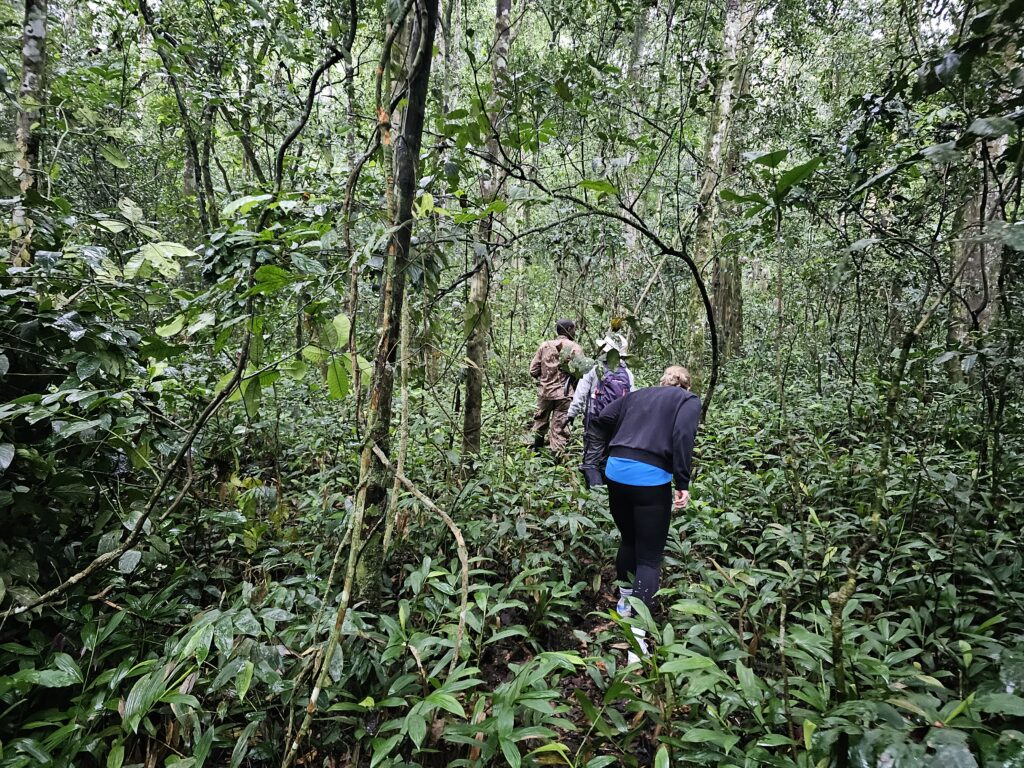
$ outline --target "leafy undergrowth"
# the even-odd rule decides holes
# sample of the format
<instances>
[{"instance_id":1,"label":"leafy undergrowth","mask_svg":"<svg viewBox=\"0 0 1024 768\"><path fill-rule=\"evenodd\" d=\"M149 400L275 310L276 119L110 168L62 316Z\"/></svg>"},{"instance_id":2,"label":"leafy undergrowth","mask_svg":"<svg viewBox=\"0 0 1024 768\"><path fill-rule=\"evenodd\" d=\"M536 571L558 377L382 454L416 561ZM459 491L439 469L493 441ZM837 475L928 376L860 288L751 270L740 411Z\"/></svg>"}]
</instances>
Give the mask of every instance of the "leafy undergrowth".
<instances>
[{"instance_id":1,"label":"leafy undergrowth","mask_svg":"<svg viewBox=\"0 0 1024 768\"><path fill-rule=\"evenodd\" d=\"M616 765L1024 767L1024 623L1019 489L983 490L964 468L972 465L953 424L945 435L906 435L888 477L888 517L856 567L856 591L841 613L845 687L838 687L829 595L846 581L849 562L865 540L877 449L869 419L860 433L849 433L842 404L810 397L783 431L762 419L770 404L748 398L721 405L700 438L699 474L690 509L674 518L657 615L639 607L633 623L645 627L655 646L639 667L624 669L630 623L615 618L611 562L617 540L601 494L582 491L576 472L514 447L493 456L458 491L428 429L411 446L410 475L457 519L472 558L467 629L456 668L450 673L459 615L460 566L449 533L408 495L399 504L409 526L389 562L390 581L350 611L311 735L297 761L304 766ZM151 537L139 563L102 589L35 619L27 635L2 645L3 765L265 766L279 764L310 694L317 651L334 620L337 586L325 581L348 521L354 465L343 445L320 453L282 449L282 464L245 476L230 473L210 480L193 515Z\"/></svg>"}]
</instances>

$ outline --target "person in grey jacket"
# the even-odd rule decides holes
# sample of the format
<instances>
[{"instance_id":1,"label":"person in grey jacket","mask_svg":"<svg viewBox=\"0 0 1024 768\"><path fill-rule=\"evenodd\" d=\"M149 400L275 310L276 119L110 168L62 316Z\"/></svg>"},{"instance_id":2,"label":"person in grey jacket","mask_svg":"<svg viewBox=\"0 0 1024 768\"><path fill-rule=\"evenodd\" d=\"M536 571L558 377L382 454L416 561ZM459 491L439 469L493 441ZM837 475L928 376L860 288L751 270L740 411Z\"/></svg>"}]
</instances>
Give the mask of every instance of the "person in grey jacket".
<instances>
[{"instance_id":1,"label":"person in grey jacket","mask_svg":"<svg viewBox=\"0 0 1024 768\"><path fill-rule=\"evenodd\" d=\"M627 343L624 337L618 334L610 334L598 342L599 356L597 364L579 381L567 414L570 423L580 414L584 415L583 446L583 455L580 467L588 487L604 486L605 482L604 473L607 445L604 434L594 427L593 418L606 406L623 395L636 390L635 380L625 361L628 354Z\"/></svg>"}]
</instances>

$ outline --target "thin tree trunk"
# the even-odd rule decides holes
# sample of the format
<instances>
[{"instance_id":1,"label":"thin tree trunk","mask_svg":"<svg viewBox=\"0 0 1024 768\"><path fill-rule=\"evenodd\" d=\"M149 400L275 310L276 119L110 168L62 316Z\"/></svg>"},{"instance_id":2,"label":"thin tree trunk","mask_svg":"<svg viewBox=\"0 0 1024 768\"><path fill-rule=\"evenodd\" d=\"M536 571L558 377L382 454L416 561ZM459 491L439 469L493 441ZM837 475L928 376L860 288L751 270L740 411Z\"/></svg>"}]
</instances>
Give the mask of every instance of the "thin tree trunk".
<instances>
[{"instance_id":1,"label":"thin tree trunk","mask_svg":"<svg viewBox=\"0 0 1024 768\"><path fill-rule=\"evenodd\" d=\"M367 437L361 454L359 483L356 500L356 516L364 521L367 530L376 531L381 518L387 514L387 470L372 450L376 444L387 454L392 413L392 398L394 386L394 367L400 332L400 323L413 226L413 208L431 64L431 55L438 14L437 0L423 0L418 9L406 63L409 85L401 139L394 147L396 215L388 246L385 273L381 290L380 327L368 404ZM376 532L367 538L357 575L358 592L365 597L371 597L382 569L381 532Z\"/></svg>"},{"instance_id":2,"label":"thin tree trunk","mask_svg":"<svg viewBox=\"0 0 1024 768\"><path fill-rule=\"evenodd\" d=\"M39 124L42 118L41 104L43 100L44 86L46 27L49 0L25 0L25 17L22 41L22 77L19 92L19 107L15 123L15 147L17 155L14 172L23 197L35 186L38 173L40 148L40 137ZM16 264L27 263L30 259L29 253L32 225L23 201L19 201L14 211L12 220L15 230L11 247L11 260Z\"/></svg>"},{"instance_id":3,"label":"thin tree trunk","mask_svg":"<svg viewBox=\"0 0 1024 768\"><path fill-rule=\"evenodd\" d=\"M725 264L726 275L722 275L722 266L716 263L715 235L719 209L718 192L725 165L731 153L731 140L736 114L735 105L744 80L743 64L748 31L752 27L753 11L749 0L726 0L722 64L704 157L704 172L698 196L693 249L694 259L702 271L712 262L719 277L726 277L730 280L729 293L739 290L738 274L733 280L733 273L738 270L738 265ZM691 348L701 348L704 335L702 329L695 327L693 331L693 340L700 341ZM719 290L714 293L716 316L720 314L721 302L726 299ZM722 341L737 334L722 326ZM732 321L742 316L730 311ZM699 317L699 311L695 310L693 317Z\"/></svg>"},{"instance_id":4,"label":"thin tree trunk","mask_svg":"<svg viewBox=\"0 0 1024 768\"><path fill-rule=\"evenodd\" d=\"M493 215L489 215L479 222L474 269L470 284L466 318L467 340L465 379L466 383L462 449L464 459L479 454L481 437L483 383L487 358L487 341L490 324L487 304L490 285L490 245L493 233ZM505 174L498 161L500 148L497 139L501 115L504 105L508 58L511 39L510 28L511 0L495 0L495 40L492 58L493 95L487 111L491 129L487 147L489 170L481 179L481 204L488 205L495 200L505 180Z\"/></svg>"},{"instance_id":5,"label":"thin tree trunk","mask_svg":"<svg viewBox=\"0 0 1024 768\"><path fill-rule=\"evenodd\" d=\"M211 228L219 228L219 218L216 203L216 198L211 170L211 166L213 151L215 123L217 108L214 104L208 103L202 113L201 129L202 141L201 164L201 173L206 201L208 218Z\"/></svg>"}]
</instances>

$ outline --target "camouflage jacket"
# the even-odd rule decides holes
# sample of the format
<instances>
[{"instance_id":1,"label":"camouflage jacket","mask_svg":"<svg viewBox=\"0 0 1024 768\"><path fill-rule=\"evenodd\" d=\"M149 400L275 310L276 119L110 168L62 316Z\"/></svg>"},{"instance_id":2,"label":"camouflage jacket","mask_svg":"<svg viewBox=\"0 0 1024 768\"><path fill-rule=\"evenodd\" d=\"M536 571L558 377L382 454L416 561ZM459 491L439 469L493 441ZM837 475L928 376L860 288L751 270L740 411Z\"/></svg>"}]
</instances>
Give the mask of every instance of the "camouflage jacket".
<instances>
[{"instance_id":1,"label":"camouflage jacket","mask_svg":"<svg viewBox=\"0 0 1024 768\"><path fill-rule=\"evenodd\" d=\"M581 347L573 341L561 335L556 339L543 342L538 349L530 365L530 375L538 381L538 396L542 399L559 400L573 397L575 388L575 380L561 369L563 351L567 349L566 360L583 353Z\"/></svg>"}]
</instances>

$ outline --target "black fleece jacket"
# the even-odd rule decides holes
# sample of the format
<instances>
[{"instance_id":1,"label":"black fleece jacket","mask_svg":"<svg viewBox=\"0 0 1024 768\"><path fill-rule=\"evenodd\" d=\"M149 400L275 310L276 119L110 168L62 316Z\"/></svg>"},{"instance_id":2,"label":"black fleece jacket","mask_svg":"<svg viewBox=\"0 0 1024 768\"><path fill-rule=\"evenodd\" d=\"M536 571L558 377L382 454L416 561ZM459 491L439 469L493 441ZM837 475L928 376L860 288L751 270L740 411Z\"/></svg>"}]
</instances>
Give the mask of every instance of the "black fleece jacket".
<instances>
[{"instance_id":1,"label":"black fleece jacket","mask_svg":"<svg viewBox=\"0 0 1024 768\"><path fill-rule=\"evenodd\" d=\"M609 456L636 460L658 467L673 474L676 490L688 490L694 441L700 418L701 406L699 397L691 392L675 386L659 386L633 391L609 405L592 421L609 439Z\"/></svg>"}]
</instances>

